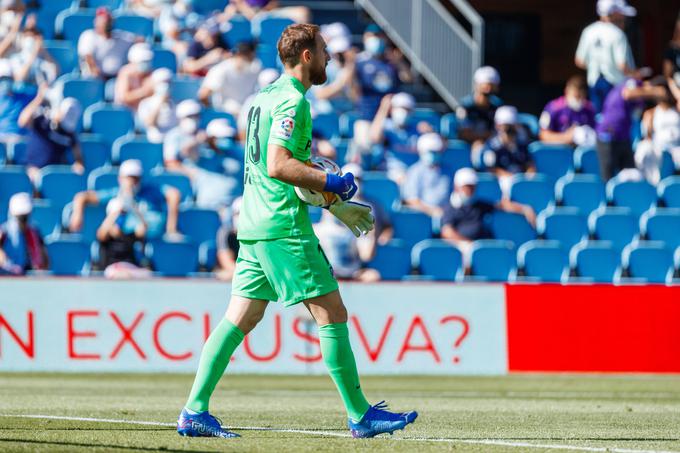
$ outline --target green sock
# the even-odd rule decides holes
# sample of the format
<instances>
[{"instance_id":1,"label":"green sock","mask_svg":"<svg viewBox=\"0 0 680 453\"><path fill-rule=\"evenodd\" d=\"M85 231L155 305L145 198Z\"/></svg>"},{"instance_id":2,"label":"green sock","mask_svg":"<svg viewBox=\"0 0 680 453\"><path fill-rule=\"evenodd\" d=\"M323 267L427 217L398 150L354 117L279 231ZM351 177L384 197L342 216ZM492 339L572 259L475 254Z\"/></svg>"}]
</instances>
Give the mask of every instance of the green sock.
<instances>
[{"instance_id":1,"label":"green sock","mask_svg":"<svg viewBox=\"0 0 680 453\"><path fill-rule=\"evenodd\" d=\"M233 353L243 340L244 334L240 329L224 317L207 339L202 351L197 372L186 407L196 412L202 412L208 410L209 400L218 382L224 373Z\"/></svg>"},{"instance_id":2,"label":"green sock","mask_svg":"<svg viewBox=\"0 0 680 453\"><path fill-rule=\"evenodd\" d=\"M339 391L349 417L355 420L360 420L366 412L370 406L362 393L354 356L350 344L347 323L334 323L319 327L320 346L323 358L329 372Z\"/></svg>"}]
</instances>

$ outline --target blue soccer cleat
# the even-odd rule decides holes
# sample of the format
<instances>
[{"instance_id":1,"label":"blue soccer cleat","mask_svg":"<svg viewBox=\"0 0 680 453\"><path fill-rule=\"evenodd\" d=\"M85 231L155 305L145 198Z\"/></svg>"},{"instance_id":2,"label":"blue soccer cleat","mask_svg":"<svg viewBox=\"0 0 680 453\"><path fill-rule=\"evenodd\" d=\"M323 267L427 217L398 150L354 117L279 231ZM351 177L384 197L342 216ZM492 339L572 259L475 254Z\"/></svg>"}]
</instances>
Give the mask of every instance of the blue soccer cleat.
<instances>
[{"instance_id":1,"label":"blue soccer cleat","mask_svg":"<svg viewBox=\"0 0 680 453\"><path fill-rule=\"evenodd\" d=\"M178 435L194 437L210 437L233 438L241 437L240 435L222 428L221 423L217 418L211 415L206 411L195 414L189 414L185 407L179 415L177 426Z\"/></svg>"},{"instance_id":2,"label":"blue soccer cleat","mask_svg":"<svg viewBox=\"0 0 680 453\"><path fill-rule=\"evenodd\" d=\"M350 418L347 423L353 438L370 438L383 433L393 434L394 430L401 430L409 424L414 422L418 415L416 411L412 411L404 413L394 413L386 410L387 406L383 400L381 402L369 408L361 420L357 422Z\"/></svg>"}]
</instances>

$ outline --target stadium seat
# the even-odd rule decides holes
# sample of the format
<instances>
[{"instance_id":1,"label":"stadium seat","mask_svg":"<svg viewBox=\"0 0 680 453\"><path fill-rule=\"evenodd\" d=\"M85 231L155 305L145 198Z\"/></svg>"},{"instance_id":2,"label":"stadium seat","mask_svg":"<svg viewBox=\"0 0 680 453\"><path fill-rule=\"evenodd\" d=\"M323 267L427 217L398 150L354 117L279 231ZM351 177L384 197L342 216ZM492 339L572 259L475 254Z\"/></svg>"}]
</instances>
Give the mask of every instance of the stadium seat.
<instances>
[{"instance_id":1,"label":"stadium seat","mask_svg":"<svg viewBox=\"0 0 680 453\"><path fill-rule=\"evenodd\" d=\"M656 208L645 213L641 216L640 223L640 228L641 234L647 239L651 241L663 241L669 249L674 250L680 246L680 208Z\"/></svg>"},{"instance_id":2,"label":"stadium seat","mask_svg":"<svg viewBox=\"0 0 680 453\"><path fill-rule=\"evenodd\" d=\"M659 199L660 199L665 207L680 208L680 176L670 176L665 178L659 183L657 191Z\"/></svg>"},{"instance_id":3,"label":"stadium seat","mask_svg":"<svg viewBox=\"0 0 680 453\"><path fill-rule=\"evenodd\" d=\"M39 8L44 9L50 11L60 11L71 8L74 4L74 0L51 0L47 1L43 1L39 3Z\"/></svg>"},{"instance_id":4,"label":"stadium seat","mask_svg":"<svg viewBox=\"0 0 680 453\"><path fill-rule=\"evenodd\" d=\"M104 101L104 84L101 80L95 79L82 79L69 75L64 75L59 80L63 82L63 98L70 97L76 98L81 104L83 110L96 103Z\"/></svg>"},{"instance_id":5,"label":"stadium seat","mask_svg":"<svg viewBox=\"0 0 680 453\"><path fill-rule=\"evenodd\" d=\"M152 175L149 179L150 183L160 186L170 186L176 188L180 193L180 201L185 202L191 200L194 195L190 179L185 175L181 173L171 172L167 172L160 168L152 171Z\"/></svg>"},{"instance_id":6,"label":"stadium seat","mask_svg":"<svg viewBox=\"0 0 680 453\"><path fill-rule=\"evenodd\" d=\"M536 239L537 235L536 232L528 222L525 215L497 210L490 215L488 219L494 239L509 241L515 244L516 247L528 241Z\"/></svg>"},{"instance_id":7,"label":"stadium seat","mask_svg":"<svg viewBox=\"0 0 680 453\"><path fill-rule=\"evenodd\" d=\"M610 241L613 248L620 252L623 248L634 240L638 238L639 232L639 224L638 219L629 208L613 207L601 209L592 213L588 218L590 232L599 240L603 240Z\"/></svg>"},{"instance_id":8,"label":"stadium seat","mask_svg":"<svg viewBox=\"0 0 680 453\"><path fill-rule=\"evenodd\" d=\"M93 8L106 7L113 11L122 7L125 0L86 0L86 6L89 8Z\"/></svg>"},{"instance_id":9,"label":"stadium seat","mask_svg":"<svg viewBox=\"0 0 680 453\"><path fill-rule=\"evenodd\" d=\"M363 176L363 191L364 195L380 205L387 213L392 212L400 200L400 193L398 185L393 181L387 178L386 174L379 172L365 172Z\"/></svg>"},{"instance_id":10,"label":"stadium seat","mask_svg":"<svg viewBox=\"0 0 680 453\"><path fill-rule=\"evenodd\" d=\"M537 172L545 175L555 181L573 171L573 152L573 148L567 145L560 145L548 144L540 142L535 142L528 146L536 166Z\"/></svg>"},{"instance_id":11,"label":"stadium seat","mask_svg":"<svg viewBox=\"0 0 680 453\"><path fill-rule=\"evenodd\" d=\"M606 186L608 200L616 206L626 207L630 208L635 215L639 216L644 212L656 205L657 196L655 188L646 181L619 181L616 177L609 180Z\"/></svg>"},{"instance_id":12,"label":"stadium seat","mask_svg":"<svg viewBox=\"0 0 680 453\"><path fill-rule=\"evenodd\" d=\"M579 209L574 207L554 207L542 212L537 219L537 231L544 239L558 241L567 251L576 244L588 238L589 231L586 217L582 215Z\"/></svg>"},{"instance_id":13,"label":"stadium seat","mask_svg":"<svg viewBox=\"0 0 680 453\"><path fill-rule=\"evenodd\" d=\"M308 213L310 220L313 224L315 223L319 223L321 220L323 209L318 207L309 205L308 208Z\"/></svg>"},{"instance_id":14,"label":"stadium seat","mask_svg":"<svg viewBox=\"0 0 680 453\"><path fill-rule=\"evenodd\" d=\"M15 193L24 192L31 194L34 191L32 185L23 167L13 166L0 167L0 203L6 207L9 200Z\"/></svg>"},{"instance_id":15,"label":"stadium seat","mask_svg":"<svg viewBox=\"0 0 680 453\"><path fill-rule=\"evenodd\" d=\"M124 136L133 132L135 124L134 118L132 113L127 107L115 105L110 105L102 102L89 106L85 111L83 118L83 126L85 130L99 135L106 143L111 144L118 138Z\"/></svg>"},{"instance_id":16,"label":"stadium seat","mask_svg":"<svg viewBox=\"0 0 680 453\"><path fill-rule=\"evenodd\" d=\"M663 242L649 241L641 241L630 245L625 248L622 255L622 265L627 270L630 277L634 279L642 279L648 283L671 283L674 271L674 265L673 254L671 250L667 248Z\"/></svg>"},{"instance_id":17,"label":"stadium seat","mask_svg":"<svg viewBox=\"0 0 680 453\"><path fill-rule=\"evenodd\" d=\"M524 126L529 133L533 137L537 137L539 133L539 123L538 118L534 115L530 113L519 113L517 118L520 125Z\"/></svg>"},{"instance_id":18,"label":"stadium seat","mask_svg":"<svg viewBox=\"0 0 680 453\"><path fill-rule=\"evenodd\" d=\"M472 167L469 144L461 140L450 139L447 144L447 147L444 152L441 165L449 173L454 174L459 168L468 168Z\"/></svg>"},{"instance_id":19,"label":"stadium seat","mask_svg":"<svg viewBox=\"0 0 680 453\"><path fill-rule=\"evenodd\" d=\"M523 269L526 277L538 279L543 282L561 282L566 281L569 275L569 258L567 253L560 243L556 241L549 241L535 240L523 244L518 250L517 259L519 268Z\"/></svg>"},{"instance_id":20,"label":"stadium seat","mask_svg":"<svg viewBox=\"0 0 680 453\"><path fill-rule=\"evenodd\" d=\"M16 141L8 144L7 150L8 156L8 161L15 165L25 165L27 161L27 145L25 141Z\"/></svg>"},{"instance_id":21,"label":"stadium seat","mask_svg":"<svg viewBox=\"0 0 680 453\"><path fill-rule=\"evenodd\" d=\"M177 71L177 59L175 54L170 50L157 46L153 48L153 56L152 65L153 69L166 68L175 74Z\"/></svg>"},{"instance_id":22,"label":"stadium seat","mask_svg":"<svg viewBox=\"0 0 680 453\"><path fill-rule=\"evenodd\" d=\"M240 17L236 17L229 20L230 28L222 35L224 39L228 44L231 49L241 42L249 42L253 40L250 21Z\"/></svg>"},{"instance_id":23,"label":"stadium seat","mask_svg":"<svg viewBox=\"0 0 680 453\"><path fill-rule=\"evenodd\" d=\"M256 48L256 57L261 61L263 69L264 68L280 69L280 60L278 56L277 48L273 45L267 44L259 44Z\"/></svg>"},{"instance_id":24,"label":"stadium seat","mask_svg":"<svg viewBox=\"0 0 680 453\"><path fill-rule=\"evenodd\" d=\"M106 205L102 203L97 205L86 205L83 211L83 220L81 229L77 232L72 232L72 237L79 237L84 241L89 243L95 241L97 229L100 227L106 216ZM63 209L61 219L61 223L65 231L68 230L70 223L72 212L72 203L68 203Z\"/></svg>"},{"instance_id":25,"label":"stadium seat","mask_svg":"<svg viewBox=\"0 0 680 453\"><path fill-rule=\"evenodd\" d=\"M192 272L196 272L198 268L198 245L188 241L166 242L168 241L154 241L147 244L145 248L145 254L149 259L154 270L164 276L171 277L184 277Z\"/></svg>"},{"instance_id":26,"label":"stadium seat","mask_svg":"<svg viewBox=\"0 0 680 453\"><path fill-rule=\"evenodd\" d=\"M436 111L430 108L415 108L409 117L408 124L406 125L416 127L418 123L423 122L423 121L429 124L435 132L439 132L440 130L441 117Z\"/></svg>"},{"instance_id":27,"label":"stadium seat","mask_svg":"<svg viewBox=\"0 0 680 453\"><path fill-rule=\"evenodd\" d=\"M461 252L455 247L448 242L438 239L426 239L416 244L411 251L412 265L419 270L420 274L430 276L437 281L461 281L464 274L464 270Z\"/></svg>"},{"instance_id":28,"label":"stadium seat","mask_svg":"<svg viewBox=\"0 0 680 453\"><path fill-rule=\"evenodd\" d=\"M570 256L571 267L575 270L580 280L602 283L611 283L620 276L620 254L618 250L614 248L610 242L606 241L590 241L577 244L571 249Z\"/></svg>"},{"instance_id":29,"label":"stadium seat","mask_svg":"<svg viewBox=\"0 0 680 453\"><path fill-rule=\"evenodd\" d=\"M113 188L118 186L118 168L106 167L101 167L92 171L88 176L87 186L89 190L103 190Z\"/></svg>"},{"instance_id":30,"label":"stadium seat","mask_svg":"<svg viewBox=\"0 0 680 453\"><path fill-rule=\"evenodd\" d=\"M226 6L229 2L229 0L203 0L194 3L193 9L196 13L204 15L209 15L212 13L219 12L223 11Z\"/></svg>"},{"instance_id":31,"label":"stadium seat","mask_svg":"<svg viewBox=\"0 0 680 453\"><path fill-rule=\"evenodd\" d=\"M5 142L0 142L0 166L4 166L6 164L7 160L7 146Z\"/></svg>"},{"instance_id":32,"label":"stadium seat","mask_svg":"<svg viewBox=\"0 0 680 453\"><path fill-rule=\"evenodd\" d=\"M216 211L207 209L189 208L181 211L179 215L178 224L179 231L186 236L196 244L201 244L207 241L215 241L217 232L221 224L220 217Z\"/></svg>"},{"instance_id":33,"label":"stadium seat","mask_svg":"<svg viewBox=\"0 0 680 453\"><path fill-rule=\"evenodd\" d=\"M174 102L178 103L184 100L191 99L197 99L199 90L202 82L202 78L186 77L175 77L170 84L170 94Z\"/></svg>"},{"instance_id":34,"label":"stadium seat","mask_svg":"<svg viewBox=\"0 0 680 453\"><path fill-rule=\"evenodd\" d=\"M85 171L89 173L98 168L105 166L110 165L111 161L111 157L110 144L105 143L99 135L93 134L79 134L79 140Z\"/></svg>"},{"instance_id":35,"label":"stadium seat","mask_svg":"<svg viewBox=\"0 0 680 453\"><path fill-rule=\"evenodd\" d=\"M457 118L454 112L444 114L441 118L440 127L440 132L445 138L450 139L455 139L458 137L457 130Z\"/></svg>"},{"instance_id":36,"label":"stadium seat","mask_svg":"<svg viewBox=\"0 0 680 453\"><path fill-rule=\"evenodd\" d=\"M94 28L93 27L95 16L95 9L81 9L76 11L68 10L61 11L57 16L55 23L55 32L57 36L61 36L64 40L68 41L76 45L80 36L83 31Z\"/></svg>"},{"instance_id":37,"label":"stadium seat","mask_svg":"<svg viewBox=\"0 0 680 453\"><path fill-rule=\"evenodd\" d=\"M199 266L209 272L213 271L217 263L217 251L215 241L205 241L199 245Z\"/></svg>"},{"instance_id":38,"label":"stadium seat","mask_svg":"<svg viewBox=\"0 0 680 453\"><path fill-rule=\"evenodd\" d=\"M510 191L510 197L512 201L531 206L535 213L539 213L550 206L554 205L554 184L549 178L541 174L528 175L518 174L512 178L512 185Z\"/></svg>"},{"instance_id":39,"label":"stadium seat","mask_svg":"<svg viewBox=\"0 0 680 453\"><path fill-rule=\"evenodd\" d=\"M46 247L49 259L49 266L52 273L59 276L68 276L87 275L90 269L90 243L83 241L77 237L63 235L56 239L46 241Z\"/></svg>"},{"instance_id":40,"label":"stadium seat","mask_svg":"<svg viewBox=\"0 0 680 453\"><path fill-rule=\"evenodd\" d=\"M47 200L35 199L33 202L33 209L30 216L30 223L37 228L40 234L43 239L58 231L58 228L60 224L60 214L58 210L52 207L50 202Z\"/></svg>"},{"instance_id":41,"label":"stadium seat","mask_svg":"<svg viewBox=\"0 0 680 453\"><path fill-rule=\"evenodd\" d=\"M224 112L210 108L205 108L201 110L200 119L200 127L205 128L209 122L215 119L226 119L232 127L236 129L237 125L236 120L230 113Z\"/></svg>"},{"instance_id":42,"label":"stadium seat","mask_svg":"<svg viewBox=\"0 0 680 453\"><path fill-rule=\"evenodd\" d=\"M555 189L557 202L566 206L572 206L580 209L582 215L587 216L595 210L605 205L606 201L604 185L598 176L588 175L572 174L564 177L557 181Z\"/></svg>"},{"instance_id":43,"label":"stadium seat","mask_svg":"<svg viewBox=\"0 0 680 453\"><path fill-rule=\"evenodd\" d=\"M115 95L115 91L116 77L113 77L105 82L105 87L104 92L105 94L104 99L106 102L113 103L114 101Z\"/></svg>"},{"instance_id":44,"label":"stadium seat","mask_svg":"<svg viewBox=\"0 0 680 453\"><path fill-rule=\"evenodd\" d=\"M153 19L144 16L138 15L128 12L122 12L118 13L114 13L114 28L128 32L148 39L153 37L154 29L154 23Z\"/></svg>"},{"instance_id":45,"label":"stadium seat","mask_svg":"<svg viewBox=\"0 0 680 453\"><path fill-rule=\"evenodd\" d=\"M40 179L39 190L43 198L50 200L54 208L61 210L67 203L71 202L76 193L86 190L87 182L85 175L80 175L73 172L69 166L54 165L43 167L40 172Z\"/></svg>"},{"instance_id":46,"label":"stadium seat","mask_svg":"<svg viewBox=\"0 0 680 453\"><path fill-rule=\"evenodd\" d=\"M493 174L485 173L478 173L478 182L475 193L475 199L494 204L498 203L502 197L502 193L497 179Z\"/></svg>"},{"instance_id":47,"label":"stadium seat","mask_svg":"<svg viewBox=\"0 0 680 453\"><path fill-rule=\"evenodd\" d=\"M57 16L60 11L56 11L48 8L41 8L34 12L36 16L36 25L43 35L44 40L51 40L55 38L55 24Z\"/></svg>"},{"instance_id":48,"label":"stadium seat","mask_svg":"<svg viewBox=\"0 0 680 453\"><path fill-rule=\"evenodd\" d=\"M516 273L516 262L515 249L512 242L500 240L478 240L473 243L471 257L471 267L472 279L476 280L495 281L510 281L514 280Z\"/></svg>"},{"instance_id":49,"label":"stadium seat","mask_svg":"<svg viewBox=\"0 0 680 453\"><path fill-rule=\"evenodd\" d=\"M78 58L75 47L68 42L60 41L45 41L43 45L48 54L52 57L59 67L58 75L68 74L74 71L78 68Z\"/></svg>"},{"instance_id":50,"label":"stadium seat","mask_svg":"<svg viewBox=\"0 0 680 453\"><path fill-rule=\"evenodd\" d=\"M354 134L354 124L360 117L358 112L354 111L342 113L339 118L339 126L341 137L346 138L352 138Z\"/></svg>"},{"instance_id":51,"label":"stadium seat","mask_svg":"<svg viewBox=\"0 0 680 453\"><path fill-rule=\"evenodd\" d=\"M395 239L384 245L378 245L375 256L369 264L369 267L377 270L380 274L383 280L400 280L405 276L409 274L411 269L411 263L410 248L400 241Z\"/></svg>"},{"instance_id":52,"label":"stadium seat","mask_svg":"<svg viewBox=\"0 0 680 453\"><path fill-rule=\"evenodd\" d=\"M671 153L667 151L663 151L661 157L660 174L660 178L663 179L674 174L676 170L675 163L673 157Z\"/></svg>"},{"instance_id":53,"label":"stadium seat","mask_svg":"<svg viewBox=\"0 0 680 453\"><path fill-rule=\"evenodd\" d=\"M597 151L593 148L581 147L577 147L574 152L574 167L579 173L595 175L599 177L600 175L599 160L597 155Z\"/></svg>"},{"instance_id":54,"label":"stadium seat","mask_svg":"<svg viewBox=\"0 0 680 453\"><path fill-rule=\"evenodd\" d=\"M341 167L347 163L347 154L349 145L349 141L345 139L334 139L333 144L336 150L336 161Z\"/></svg>"},{"instance_id":55,"label":"stadium seat","mask_svg":"<svg viewBox=\"0 0 680 453\"><path fill-rule=\"evenodd\" d=\"M313 119L313 126L314 132L319 134L322 137L326 139L330 139L334 137L339 136L339 131L338 116L333 112L329 112L331 113L319 114Z\"/></svg>"},{"instance_id":56,"label":"stadium seat","mask_svg":"<svg viewBox=\"0 0 680 453\"><path fill-rule=\"evenodd\" d=\"M394 238L402 240L407 246L411 247L416 243L432 237L432 220L430 216L421 212L403 209L392 212L391 218L394 229Z\"/></svg>"},{"instance_id":57,"label":"stadium seat","mask_svg":"<svg viewBox=\"0 0 680 453\"><path fill-rule=\"evenodd\" d=\"M162 144L152 143L143 138L125 137L121 137L113 142L112 151L112 160L117 163L130 159L138 159L141 161L145 174L148 174L155 168L163 166L163 155Z\"/></svg>"},{"instance_id":58,"label":"stadium seat","mask_svg":"<svg viewBox=\"0 0 680 453\"><path fill-rule=\"evenodd\" d=\"M409 167L414 164L419 160L419 156L417 153L404 151L397 151L391 150L390 152L391 156L399 161L407 167Z\"/></svg>"},{"instance_id":59,"label":"stadium seat","mask_svg":"<svg viewBox=\"0 0 680 453\"><path fill-rule=\"evenodd\" d=\"M294 23L292 20L281 17L272 17L270 16L260 21L259 26L259 34L257 30L253 30L257 37L260 43L276 46L279 38L286 27Z\"/></svg>"}]
</instances>

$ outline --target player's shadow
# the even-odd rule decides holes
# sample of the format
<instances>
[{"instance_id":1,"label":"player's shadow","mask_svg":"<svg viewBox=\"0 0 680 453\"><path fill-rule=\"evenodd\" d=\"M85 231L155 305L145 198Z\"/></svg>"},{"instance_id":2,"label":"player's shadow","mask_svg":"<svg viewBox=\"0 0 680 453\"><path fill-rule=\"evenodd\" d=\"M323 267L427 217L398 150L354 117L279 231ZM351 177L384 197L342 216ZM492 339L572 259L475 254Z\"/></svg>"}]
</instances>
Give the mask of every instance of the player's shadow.
<instances>
[{"instance_id":1,"label":"player's shadow","mask_svg":"<svg viewBox=\"0 0 680 453\"><path fill-rule=\"evenodd\" d=\"M36 440L5 438L0 438L0 442L32 444L47 446L80 447L87 448L100 448L114 450L147 451L160 451L174 453L184 452L186 450L181 450L169 449L166 447L153 448L136 446L135 447L111 444L93 443L67 442L62 441ZM212 453L212 450L200 451L202 450L191 450L195 453Z\"/></svg>"}]
</instances>

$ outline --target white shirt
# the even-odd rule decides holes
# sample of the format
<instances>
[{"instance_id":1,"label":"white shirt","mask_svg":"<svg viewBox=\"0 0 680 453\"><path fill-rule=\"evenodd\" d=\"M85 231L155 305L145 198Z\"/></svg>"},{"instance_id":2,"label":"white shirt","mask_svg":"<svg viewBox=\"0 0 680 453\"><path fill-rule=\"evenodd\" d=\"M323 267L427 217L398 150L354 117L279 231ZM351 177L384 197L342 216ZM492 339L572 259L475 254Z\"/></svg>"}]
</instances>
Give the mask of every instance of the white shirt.
<instances>
[{"instance_id":1,"label":"white shirt","mask_svg":"<svg viewBox=\"0 0 680 453\"><path fill-rule=\"evenodd\" d=\"M202 85L213 92L213 104L216 108L227 111L240 110L240 107L255 90L257 86L257 77L262 68L261 62L257 59L249 63L243 61L238 61L233 57L218 64L209 70Z\"/></svg>"},{"instance_id":2,"label":"white shirt","mask_svg":"<svg viewBox=\"0 0 680 453\"><path fill-rule=\"evenodd\" d=\"M680 145L680 114L673 108L664 109L658 106L654 109L652 129L652 141L656 150L665 150Z\"/></svg>"},{"instance_id":3,"label":"white shirt","mask_svg":"<svg viewBox=\"0 0 680 453\"><path fill-rule=\"evenodd\" d=\"M108 76L115 76L116 74L127 61L127 54L130 47L134 41L134 35L118 30L113 30L110 38L108 39L98 34L92 29L83 32L80 37L78 43L78 54L82 61L86 55L92 55L97 65L104 74ZM91 75L87 66L83 60L81 66L81 71L85 75Z\"/></svg>"},{"instance_id":4,"label":"white shirt","mask_svg":"<svg viewBox=\"0 0 680 453\"><path fill-rule=\"evenodd\" d=\"M155 125L146 127L147 139L154 143L162 143L165 136L169 131L178 125L178 122L175 111L175 106L173 102L163 102L163 96L154 95L142 100L139 105L137 113L139 118L142 120L142 124L146 124L146 118L150 116L160 106Z\"/></svg>"},{"instance_id":5,"label":"white shirt","mask_svg":"<svg viewBox=\"0 0 680 453\"><path fill-rule=\"evenodd\" d=\"M619 67L625 64L629 67L634 67L632 52L625 34L620 28L609 22L598 21L590 25L583 30L576 53L576 58L584 62L587 69L587 79L589 86L594 86L600 75L613 85L623 82L625 76Z\"/></svg>"}]
</instances>

